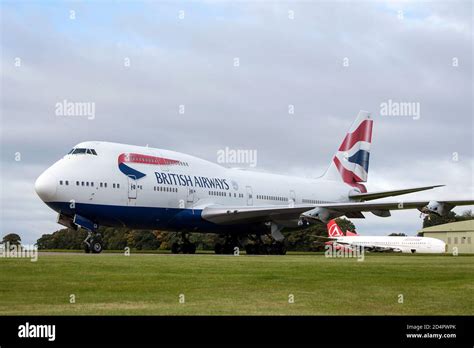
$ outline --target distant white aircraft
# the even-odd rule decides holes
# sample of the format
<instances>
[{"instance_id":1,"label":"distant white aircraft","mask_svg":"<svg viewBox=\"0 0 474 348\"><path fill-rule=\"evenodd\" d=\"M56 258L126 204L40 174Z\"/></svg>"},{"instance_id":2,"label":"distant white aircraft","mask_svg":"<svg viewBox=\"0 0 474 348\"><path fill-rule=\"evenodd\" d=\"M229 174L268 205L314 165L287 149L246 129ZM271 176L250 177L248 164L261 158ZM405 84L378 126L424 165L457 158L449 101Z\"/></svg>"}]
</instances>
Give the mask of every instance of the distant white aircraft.
<instances>
[{"instance_id":1,"label":"distant white aircraft","mask_svg":"<svg viewBox=\"0 0 474 348\"><path fill-rule=\"evenodd\" d=\"M446 244L441 240L428 237L416 237L394 236L362 236L346 230L346 236L334 220L331 220L327 225L328 237L331 241L326 242L326 244L330 244L336 249L340 248L345 249L351 249L357 247L368 251L389 252L414 253L442 253L446 252Z\"/></svg>"},{"instance_id":2,"label":"distant white aircraft","mask_svg":"<svg viewBox=\"0 0 474 348\"><path fill-rule=\"evenodd\" d=\"M390 210L412 209L444 215L457 205L472 205L474 200L395 202L378 202L377 199L431 189L440 185L368 193L363 183L367 181L373 121L368 112L361 111L335 154L327 171L322 177L311 179L228 168L185 154L167 150L98 141L90 141L77 144L70 152L40 175L35 184L36 193L50 207L58 213L58 223L71 228L84 228L90 232L85 242L87 252L98 252L102 251L102 241L97 230L98 226L127 227L133 229L154 229L179 231L183 240L172 245L172 252L194 253L196 247L186 238L189 232L212 232L221 234L225 239L215 245L215 253L233 253L235 246L245 246L248 253L264 253L285 254L282 231L284 227L302 228L313 222L327 222L332 219L344 215L350 218L364 218L363 212L370 212L381 217L390 217ZM262 241L262 235L271 235L272 245L265 245Z\"/></svg>"}]
</instances>

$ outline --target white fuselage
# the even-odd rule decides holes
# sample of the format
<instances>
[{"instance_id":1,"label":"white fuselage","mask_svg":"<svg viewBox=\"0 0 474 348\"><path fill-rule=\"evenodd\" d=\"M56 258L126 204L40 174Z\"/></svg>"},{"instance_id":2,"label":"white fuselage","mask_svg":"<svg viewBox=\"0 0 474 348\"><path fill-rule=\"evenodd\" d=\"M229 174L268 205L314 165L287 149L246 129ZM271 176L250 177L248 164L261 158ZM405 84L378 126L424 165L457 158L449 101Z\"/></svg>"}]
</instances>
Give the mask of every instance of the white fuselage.
<instances>
[{"instance_id":1,"label":"white fuselage","mask_svg":"<svg viewBox=\"0 0 474 348\"><path fill-rule=\"evenodd\" d=\"M206 230L212 230L212 224L202 219L199 213L208 205L251 206L279 205L288 206L292 201L296 204L312 204L350 201L348 197L354 188L341 182L310 179L228 168L189 155L166 150L112 143L91 141L76 145L74 149L91 149L96 153L73 153L65 156L45 171L38 179L35 187L42 200L55 210L66 215L79 214L100 225L111 226L125 226L132 228ZM285 225L296 227L297 221L286 221ZM145 157L136 158L134 153Z\"/></svg>"},{"instance_id":2,"label":"white fuselage","mask_svg":"<svg viewBox=\"0 0 474 348\"><path fill-rule=\"evenodd\" d=\"M349 247L361 247L381 251L386 251L391 250L396 252L409 253L444 253L446 250L446 245L442 240L426 237L415 237L393 236L346 236L334 238L336 245L339 241L343 245L349 245Z\"/></svg>"}]
</instances>

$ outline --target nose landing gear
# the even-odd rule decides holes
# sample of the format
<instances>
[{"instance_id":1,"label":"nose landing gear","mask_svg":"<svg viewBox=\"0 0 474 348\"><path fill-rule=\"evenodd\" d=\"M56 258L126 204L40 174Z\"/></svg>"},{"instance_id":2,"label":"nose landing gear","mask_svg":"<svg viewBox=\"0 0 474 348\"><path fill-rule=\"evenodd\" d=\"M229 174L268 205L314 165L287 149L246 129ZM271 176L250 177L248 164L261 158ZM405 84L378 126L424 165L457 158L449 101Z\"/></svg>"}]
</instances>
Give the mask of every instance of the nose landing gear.
<instances>
[{"instance_id":1,"label":"nose landing gear","mask_svg":"<svg viewBox=\"0 0 474 348\"><path fill-rule=\"evenodd\" d=\"M103 249L103 242L100 233L95 233L89 230L88 229L88 234L85 240L84 241L84 251L87 253L101 253Z\"/></svg>"}]
</instances>

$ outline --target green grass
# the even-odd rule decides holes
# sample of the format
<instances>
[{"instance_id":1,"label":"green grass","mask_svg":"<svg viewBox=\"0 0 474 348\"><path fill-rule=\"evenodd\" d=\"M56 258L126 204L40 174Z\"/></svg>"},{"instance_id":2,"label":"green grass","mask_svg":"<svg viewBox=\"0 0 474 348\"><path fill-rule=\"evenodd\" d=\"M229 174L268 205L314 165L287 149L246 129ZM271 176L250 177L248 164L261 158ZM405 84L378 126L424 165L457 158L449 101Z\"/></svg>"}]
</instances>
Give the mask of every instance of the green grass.
<instances>
[{"instance_id":1,"label":"green grass","mask_svg":"<svg viewBox=\"0 0 474 348\"><path fill-rule=\"evenodd\" d=\"M365 256L365 261L359 262L354 259L331 259L318 255L257 256L189 255L165 255L133 254L129 257L119 254L90 254L50 253L40 254L37 263L26 259L0 258L0 315L90 315L94 314L115 315L224 315L334 315L338 314L397 315L409 314L418 315L472 315L474 306L473 257L464 256L371 254ZM185 304L179 304L179 294L185 294ZM69 303L71 293L76 296L76 304ZM294 294L295 303L290 304L287 297ZM403 295L405 303L398 303L399 294Z\"/></svg>"}]
</instances>

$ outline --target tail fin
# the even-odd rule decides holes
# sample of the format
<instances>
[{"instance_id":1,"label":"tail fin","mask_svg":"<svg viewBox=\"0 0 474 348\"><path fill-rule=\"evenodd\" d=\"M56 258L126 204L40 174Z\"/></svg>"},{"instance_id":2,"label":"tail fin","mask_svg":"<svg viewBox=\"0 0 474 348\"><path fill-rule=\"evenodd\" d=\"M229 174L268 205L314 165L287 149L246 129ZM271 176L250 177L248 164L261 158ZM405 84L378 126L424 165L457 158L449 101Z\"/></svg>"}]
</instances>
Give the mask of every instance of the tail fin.
<instances>
[{"instance_id":1,"label":"tail fin","mask_svg":"<svg viewBox=\"0 0 474 348\"><path fill-rule=\"evenodd\" d=\"M362 192L368 192L362 183L367 181L369 163L370 147L372 139L372 133L373 121L367 111L360 111L356 119L351 126L338 150L334 156L328 169L322 178L327 180L338 181L342 181L352 186L357 188Z\"/></svg>"},{"instance_id":2,"label":"tail fin","mask_svg":"<svg viewBox=\"0 0 474 348\"><path fill-rule=\"evenodd\" d=\"M333 219L329 221L327 225L328 235L330 237L343 237L344 235L342 231L335 221L334 219Z\"/></svg>"}]
</instances>

